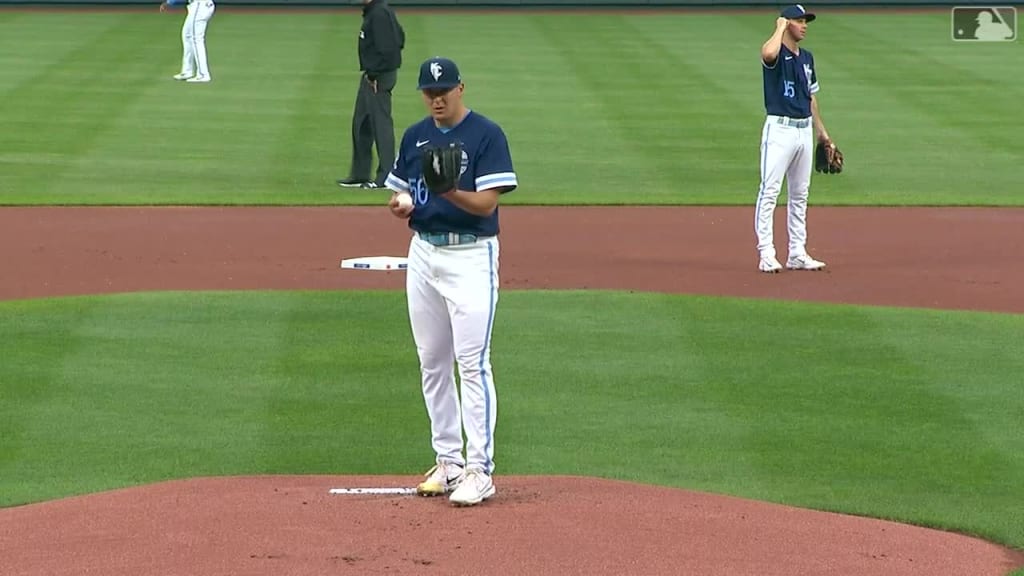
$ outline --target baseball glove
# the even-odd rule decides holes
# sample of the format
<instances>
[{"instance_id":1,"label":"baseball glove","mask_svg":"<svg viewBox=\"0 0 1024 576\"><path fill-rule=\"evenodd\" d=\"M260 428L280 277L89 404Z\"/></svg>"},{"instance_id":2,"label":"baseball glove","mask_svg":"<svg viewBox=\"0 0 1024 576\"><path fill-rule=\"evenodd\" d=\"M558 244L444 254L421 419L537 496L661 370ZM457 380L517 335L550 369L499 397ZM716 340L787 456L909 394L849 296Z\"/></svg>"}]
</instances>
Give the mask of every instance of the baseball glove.
<instances>
[{"instance_id":1,"label":"baseball glove","mask_svg":"<svg viewBox=\"0 0 1024 576\"><path fill-rule=\"evenodd\" d=\"M823 140L818 142L815 152L815 169L817 172L833 174L834 173L839 173L843 170L844 158L842 153L835 143L831 140Z\"/></svg>"},{"instance_id":2,"label":"baseball glove","mask_svg":"<svg viewBox=\"0 0 1024 576\"><path fill-rule=\"evenodd\" d=\"M455 142L447 146L425 148L422 153L422 164L424 181L430 193L434 195L441 195L456 189L461 170L462 156L462 147Z\"/></svg>"}]
</instances>

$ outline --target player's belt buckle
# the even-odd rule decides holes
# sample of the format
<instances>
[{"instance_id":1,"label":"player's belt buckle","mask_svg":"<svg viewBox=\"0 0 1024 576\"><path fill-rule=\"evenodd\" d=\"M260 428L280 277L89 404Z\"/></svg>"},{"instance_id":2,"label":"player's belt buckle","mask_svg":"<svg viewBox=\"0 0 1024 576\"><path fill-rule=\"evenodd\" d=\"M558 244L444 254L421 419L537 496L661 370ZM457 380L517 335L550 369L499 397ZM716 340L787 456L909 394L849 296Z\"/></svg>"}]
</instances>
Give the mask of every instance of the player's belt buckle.
<instances>
[{"instance_id":1,"label":"player's belt buckle","mask_svg":"<svg viewBox=\"0 0 1024 576\"><path fill-rule=\"evenodd\" d=\"M435 246L446 246L472 244L478 240L478 236L470 233L437 233L419 232L418 234L421 239Z\"/></svg>"}]
</instances>

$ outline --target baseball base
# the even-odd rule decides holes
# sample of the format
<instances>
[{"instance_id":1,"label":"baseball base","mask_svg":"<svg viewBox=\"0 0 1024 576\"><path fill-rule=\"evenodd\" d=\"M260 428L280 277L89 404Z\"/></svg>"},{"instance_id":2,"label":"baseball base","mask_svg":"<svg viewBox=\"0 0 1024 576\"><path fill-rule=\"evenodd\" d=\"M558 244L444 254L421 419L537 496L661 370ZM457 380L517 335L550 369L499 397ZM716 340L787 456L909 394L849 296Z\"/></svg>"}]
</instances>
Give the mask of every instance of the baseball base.
<instances>
[{"instance_id":1,"label":"baseball base","mask_svg":"<svg viewBox=\"0 0 1024 576\"><path fill-rule=\"evenodd\" d=\"M341 269L389 271L399 271L407 269L407 257L383 256L366 256L343 259L340 265Z\"/></svg>"}]
</instances>

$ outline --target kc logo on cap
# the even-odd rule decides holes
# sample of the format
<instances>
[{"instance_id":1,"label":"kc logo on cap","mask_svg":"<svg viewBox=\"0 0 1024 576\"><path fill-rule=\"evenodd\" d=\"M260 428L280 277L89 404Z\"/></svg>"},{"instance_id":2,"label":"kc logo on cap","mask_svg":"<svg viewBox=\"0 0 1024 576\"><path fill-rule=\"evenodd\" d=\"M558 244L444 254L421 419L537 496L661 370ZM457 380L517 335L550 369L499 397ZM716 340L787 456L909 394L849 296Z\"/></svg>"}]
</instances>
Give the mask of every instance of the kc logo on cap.
<instances>
[{"instance_id":1,"label":"kc logo on cap","mask_svg":"<svg viewBox=\"0 0 1024 576\"><path fill-rule=\"evenodd\" d=\"M432 89L448 89L456 87L462 83L460 73L455 62L447 58L440 57L436 57L424 61L420 68L419 80L417 90Z\"/></svg>"}]
</instances>

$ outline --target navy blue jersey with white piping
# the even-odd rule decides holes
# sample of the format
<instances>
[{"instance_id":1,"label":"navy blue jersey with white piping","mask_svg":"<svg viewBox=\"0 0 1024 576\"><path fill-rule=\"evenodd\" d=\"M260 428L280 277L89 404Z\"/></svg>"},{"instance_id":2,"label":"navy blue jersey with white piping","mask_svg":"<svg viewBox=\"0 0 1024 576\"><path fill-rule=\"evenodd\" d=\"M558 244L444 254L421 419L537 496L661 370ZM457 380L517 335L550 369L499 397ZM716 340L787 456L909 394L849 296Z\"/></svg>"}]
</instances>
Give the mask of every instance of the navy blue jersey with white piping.
<instances>
[{"instance_id":1,"label":"navy blue jersey with white piping","mask_svg":"<svg viewBox=\"0 0 1024 576\"><path fill-rule=\"evenodd\" d=\"M811 96L819 90L812 52L806 49L799 49L799 53L794 53L783 44L775 62L769 65L762 61L764 101L767 114L797 118L807 118L811 116Z\"/></svg>"},{"instance_id":2,"label":"navy blue jersey with white piping","mask_svg":"<svg viewBox=\"0 0 1024 576\"><path fill-rule=\"evenodd\" d=\"M506 136L500 126L482 115L469 110L467 114L454 128L446 129L437 127L432 117L428 116L405 131L395 163L385 182L386 187L397 192L408 192L414 199L414 209L409 221L410 228L419 232L442 233L468 233L480 236L493 236L499 233L498 208L489 216L481 217L467 212L445 198L430 194L423 179L421 160L423 146L445 146L453 142L461 144L463 152L461 174L458 181L458 190L477 191L499 188L508 193L518 185Z\"/></svg>"}]
</instances>

